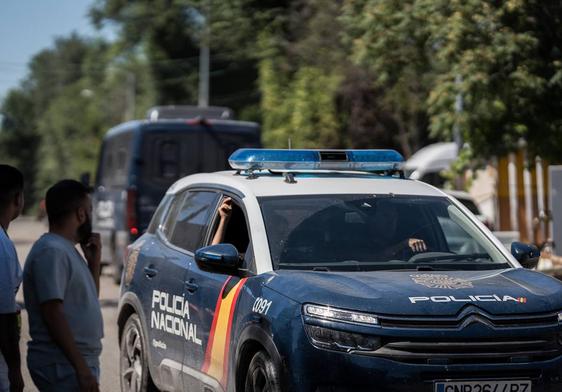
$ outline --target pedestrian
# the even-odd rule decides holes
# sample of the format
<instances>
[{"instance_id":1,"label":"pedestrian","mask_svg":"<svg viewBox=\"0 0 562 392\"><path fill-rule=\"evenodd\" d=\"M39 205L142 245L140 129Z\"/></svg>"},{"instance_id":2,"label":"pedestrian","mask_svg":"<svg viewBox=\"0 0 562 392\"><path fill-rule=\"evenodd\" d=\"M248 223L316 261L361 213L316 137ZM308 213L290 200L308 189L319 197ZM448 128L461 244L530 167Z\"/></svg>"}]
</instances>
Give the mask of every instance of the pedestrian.
<instances>
[{"instance_id":1,"label":"pedestrian","mask_svg":"<svg viewBox=\"0 0 562 392\"><path fill-rule=\"evenodd\" d=\"M11 166L1 164L0 170L0 298L0 392L15 391L23 391L24 384L21 372L21 365L19 348L20 328L20 309L16 302L16 295L22 280L22 273L15 248L8 235L8 225L22 213L24 203L23 190L24 184L22 172Z\"/></svg>"},{"instance_id":2,"label":"pedestrian","mask_svg":"<svg viewBox=\"0 0 562 392\"><path fill-rule=\"evenodd\" d=\"M40 391L99 391L99 357L102 349L103 323L98 297L101 253L101 244L99 234L93 233L91 224L92 204L88 187L74 180L61 180L47 191L45 202L50 231L45 234L33 245L24 267L23 281L25 304L29 317L29 327L31 340L28 344L27 364L34 383ZM80 244L84 257L77 251L76 244Z\"/></svg>"}]
</instances>

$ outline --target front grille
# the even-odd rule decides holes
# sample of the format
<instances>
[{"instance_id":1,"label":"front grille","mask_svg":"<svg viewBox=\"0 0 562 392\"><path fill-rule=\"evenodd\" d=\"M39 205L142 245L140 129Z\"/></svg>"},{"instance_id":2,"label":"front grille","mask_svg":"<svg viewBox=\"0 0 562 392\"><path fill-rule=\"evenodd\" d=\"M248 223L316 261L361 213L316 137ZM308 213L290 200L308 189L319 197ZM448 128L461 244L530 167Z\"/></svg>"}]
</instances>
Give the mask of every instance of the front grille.
<instances>
[{"instance_id":1,"label":"front grille","mask_svg":"<svg viewBox=\"0 0 562 392\"><path fill-rule=\"evenodd\" d=\"M384 338L381 348L368 354L403 362L410 363L447 365L456 364L485 363L524 363L548 360L562 355L561 347L556 335L534 338L513 340L495 339L481 340L483 339L439 341L416 339L407 340L398 338Z\"/></svg>"},{"instance_id":2,"label":"front grille","mask_svg":"<svg viewBox=\"0 0 562 392\"><path fill-rule=\"evenodd\" d=\"M558 314L548 314L509 316L493 316L480 310L470 310L461 313L457 316L453 317L401 317L381 316L379 319L381 326L387 328L404 328L427 329L459 329L464 327L469 324L479 322L497 328L503 328L532 327L536 326L549 327L558 325Z\"/></svg>"}]
</instances>

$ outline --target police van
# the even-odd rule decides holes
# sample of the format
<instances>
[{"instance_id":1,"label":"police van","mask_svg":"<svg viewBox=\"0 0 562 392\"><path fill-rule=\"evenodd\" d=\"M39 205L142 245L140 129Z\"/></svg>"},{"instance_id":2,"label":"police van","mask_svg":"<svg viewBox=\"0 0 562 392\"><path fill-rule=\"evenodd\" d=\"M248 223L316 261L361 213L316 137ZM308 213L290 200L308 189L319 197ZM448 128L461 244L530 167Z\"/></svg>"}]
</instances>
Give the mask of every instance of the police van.
<instances>
[{"instance_id":1,"label":"police van","mask_svg":"<svg viewBox=\"0 0 562 392\"><path fill-rule=\"evenodd\" d=\"M120 373L121 391L312 391L529 392L562 390L562 283L533 270L540 256L535 246L513 242L510 253L467 208L435 187L404 177L401 170L402 156L393 150L278 150L240 149L230 156L231 171L186 176L170 187L154 215L146 233L129 247L119 305Z\"/></svg>"},{"instance_id":2,"label":"police van","mask_svg":"<svg viewBox=\"0 0 562 392\"><path fill-rule=\"evenodd\" d=\"M231 120L232 114L229 109L220 107L201 108L185 106L165 106L149 109L146 120L127 122L109 130L103 140L94 189L94 230L102 235L102 263L114 265L114 277L117 283L120 279L126 247L145 231L156 208L170 185L178 179L189 174L227 169L229 155L240 147L260 147L260 127L256 123Z\"/></svg>"}]
</instances>

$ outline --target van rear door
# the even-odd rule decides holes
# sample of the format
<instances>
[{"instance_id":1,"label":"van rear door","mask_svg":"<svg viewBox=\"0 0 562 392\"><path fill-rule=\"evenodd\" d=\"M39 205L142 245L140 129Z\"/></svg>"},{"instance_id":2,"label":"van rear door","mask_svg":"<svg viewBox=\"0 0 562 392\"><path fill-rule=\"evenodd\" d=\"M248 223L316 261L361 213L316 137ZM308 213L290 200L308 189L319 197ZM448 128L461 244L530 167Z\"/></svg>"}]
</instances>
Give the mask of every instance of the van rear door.
<instances>
[{"instance_id":1,"label":"van rear door","mask_svg":"<svg viewBox=\"0 0 562 392\"><path fill-rule=\"evenodd\" d=\"M166 191L174 182L183 177L194 173L211 172L228 169L228 156L237 149L244 147L260 147L260 139L259 128L257 124L234 121L217 121L198 122L174 121L167 122L163 121L145 125L142 134L141 158L139 162L140 168L138 180L137 205L137 215L140 234L146 229L155 210Z\"/></svg>"},{"instance_id":2,"label":"van rear door","mask_svg":"<svg viewBox=\"0 0 562 392\"><path fill-rule=\"evenodd\" d=\"M93 223L95 230L99 232L102 238L102 261L108 264L123 256L115 253L121 248L117 246L117 233L125 231L126 198L125 193L129 186L129 175L132 158L133 142L133 131L128 131L105 139L102 146L101 155L98 168L95 191L93 195L94 214Z\"/></svg>"}]
</instances>

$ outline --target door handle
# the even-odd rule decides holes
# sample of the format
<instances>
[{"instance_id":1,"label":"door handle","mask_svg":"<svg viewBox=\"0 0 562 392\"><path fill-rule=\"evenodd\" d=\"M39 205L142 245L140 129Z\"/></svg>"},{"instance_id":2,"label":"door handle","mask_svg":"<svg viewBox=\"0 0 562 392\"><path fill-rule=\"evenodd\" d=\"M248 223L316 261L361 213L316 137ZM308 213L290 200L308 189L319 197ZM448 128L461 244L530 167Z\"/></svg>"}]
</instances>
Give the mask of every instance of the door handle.
<instances>
[{"instance_id":1,"label":"door handle","mask_svg":"<svg viewBox=\"0 0 562 392\"><path fill-rule=\"evenodd\" d=\"M144 267L144 272L147 277L151 278L158 274L158 270L156 269L152 266L146 266L148 267Z\"/></svg>"},{"instance_id":2,"label":"door handle","mask_svg":"<svg viewBox=\"0 0 562 392\"><path fill-rule=\"evenodd\" d=\"M199 287L199 285L195 283L195 280L193 279L188 280L190 281L184 281L186 289L188 292L193 294Z\"/></svg>"}]
</instances>

